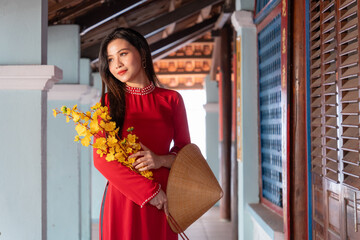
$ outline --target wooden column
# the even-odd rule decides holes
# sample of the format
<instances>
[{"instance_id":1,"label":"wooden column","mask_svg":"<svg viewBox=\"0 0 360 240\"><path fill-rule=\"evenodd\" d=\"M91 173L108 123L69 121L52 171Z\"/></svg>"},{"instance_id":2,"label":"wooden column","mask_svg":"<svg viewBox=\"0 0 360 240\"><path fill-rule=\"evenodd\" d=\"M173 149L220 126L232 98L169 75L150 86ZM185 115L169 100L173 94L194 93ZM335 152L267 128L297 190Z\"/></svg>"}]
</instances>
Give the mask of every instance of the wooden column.
<instances>
[{"instance_id":1,"label":"wooden column","mask_svg":"<svg viewBox=\"0 0 360 240\"><path fill-rule=\"evenodd\" d=\"M220 95L220 132L221 159L220 162L221 166L220 171L221 185L224 191L224 195L220 202L220 210L222 219L230 220L231 218L230 210L231 204L230 197L231 199L231 186L230 182L231 176L231 119L232 104L231 79L231 68L232 60L231 47L232 31L230 25L225 25L221 31L220 35L221 43L221 53L219 57L220 59L220 68L221 72L220 89L219 87Z\"/></svg>"},{"instance_id":2,"label":"wooden column","mask_svg":"<svg viewBox=\"0 0 360 240\"><path fill-rule=\"evenodd\" d=\"M290 212L290 239L307 239L307 176L307 161L306 148L307 146L306 137L306 62L305 50L306 43L304 31L305 27L305 5L304 1L293 1L289 9L292 9L292 16L290 16L292 24L290 31L292 31L292 35L290 43L293 47L287 50L292 49L290 60L292 64L290 71L290 93L291 97L290 118L290 162L290 204L289 208Z\"/></svg>"}]
</instances>

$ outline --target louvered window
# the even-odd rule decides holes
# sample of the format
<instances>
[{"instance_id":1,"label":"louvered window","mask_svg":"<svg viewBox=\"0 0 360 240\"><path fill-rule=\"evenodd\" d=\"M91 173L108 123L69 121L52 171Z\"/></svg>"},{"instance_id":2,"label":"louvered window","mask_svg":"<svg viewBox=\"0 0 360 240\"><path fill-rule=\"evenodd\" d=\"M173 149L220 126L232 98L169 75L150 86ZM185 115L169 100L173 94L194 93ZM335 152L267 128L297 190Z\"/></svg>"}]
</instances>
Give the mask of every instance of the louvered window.
<instances>
[{"instance_id":1,"label":"louvered window","mask_svg":"<svg viewBox=\"0 0 360 240\"><path fill-rule=\"evenodd\" d=\"M261 161L262 183L262 197L282 208L282 153L281 148L282 144L281 107L281 55L280 51L281 39L281 19L279 14L263 29L258 34L258 48L259 70L259 88L260 122L261 146Z\"/></svg>"},{"instance_id":2,"label":"louvered window","mask_svg":"<svg viewBox=\"0 0 360 240\"><path fill-rule=\"evenodd\" d=\"M310 59L311 65L310 82L311 94L310 92L311 100L311 140L312 146L311 150L312 162L312 171L317 174L322 175L322 122L322 81L321 74L322 70L321 47L320 20L320 1L313 1L311 6L310 27Z\"/></svg>"},{"instance_id":3,"label":"louvered window","mask_svg":"<svg viewBox=\"0 0 360 240\"><path fill-rule=\"evenodd\" d=\"M358 10L357 1L340 1L340 5L338 13L339 38L339 75L340 102L341 142L341 147L343 167L342 171L343 175L343 184L356 189L356 190L360 190L359 146L359 63L358 20Z\"/></svg>"},{"instance_id":4,"label":"louvered window","mask_svg":"<svg viewBox=\"0 0 360 240\"><path fill-rule=\"evenodd\" d=\"M359 65L358 18L358 5L356 0L328 0L324 1L310 1L310 70L311 126L311 161L312 173L323 176L329 180L360 190L359 143Z\"/></svg>"},{"instance_id":5,"label":"louvered window","mask_svg":"<svg viewBox=\"0 0 360 240\"><path fill-rule=\"evenodd\" d=\"M258 0L256 3L256 13L258 13L272 0Z\"/></svg>"}]
</instances>

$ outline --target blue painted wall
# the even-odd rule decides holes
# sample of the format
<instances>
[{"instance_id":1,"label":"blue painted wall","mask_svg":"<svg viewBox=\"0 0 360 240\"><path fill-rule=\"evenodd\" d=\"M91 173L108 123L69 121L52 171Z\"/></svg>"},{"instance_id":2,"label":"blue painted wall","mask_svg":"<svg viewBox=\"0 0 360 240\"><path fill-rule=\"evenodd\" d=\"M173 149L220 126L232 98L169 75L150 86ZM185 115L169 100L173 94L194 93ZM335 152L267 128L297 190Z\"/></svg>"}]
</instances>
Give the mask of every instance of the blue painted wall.
<instances>
[{"instance_id":1,"label":"blue painted wall","mask_svg":"<svg viewBox=\"0 0 360 240\"><path fill-rule=\"evenodd\" d=\"M66 123L64 115L59 115L54 119L51 109L57 108L60 109L61 105L72 106L79 103L76 101L67 101L63 100L57 101L53 100L48 102L48 130L47 134L48 144L47 161L48 159L47 170L47 183L48 191L47 195L48 217L48 238L53 240L70 239L79 239L80 235L80 158L79 159L80 151L79 144L73 141L76 134L73 122Z\"/></svg>"},{"instance_id":2,"label":"blue painted wall","mask_svg":"<svg viewBox=\"0 0 360 240\"><path fill-rule=\"evenodd\" d=\"M42 220L46 218L46 209L42 209L43 192L46 195L46 182L42 178L43 173L42 169L46 163L46 139L41 135L42 131L42 124L46 125L46 92L38 90L0 90L0 98L2 113L0 120L1 131L0 138L0 188L1 192L0 197L0 239L24 239L35 240L42 239Z\"/></svg>"},{"instance_id":3,"label":"blue painted wall","mask_svg":"<svg viewBox=\"0 0 360 240\"><path fill-rule=\"evenodd\" d=\"M209 165L217 179L219 183L220 181L219 177L220 173L220 167L219 144L219 123L218 100L219 96L218 91L218 84L216 80L211 80L209 74L205 79L206 103L207 104L212 104L218 110L214 111L207 111L205 116L206 140L206 158Z\"/></svg>"},{"instance_id":4,"label":"blue painted wall","mask_svg":"<svg viewBox=\"0 0 360 240\"><path fill-rule=\"evenodd\" d=\"M92 186L91 199L91 211L92 217L91 217L93 222L98 222L99 220L100 210L102 199L102 198L107 180L105 178L94 166L92 163L91 168L91 182ZM99 93L101 90L101 78L99 73L93 73L92 76L94 88L98 89ZM92 154L91 152L91 156L92 158ZM98 102L100 99L99 97ZM93 163L93 158L92 161Z\"/></svg>"},{"instance_id":5,"label":"blue painted wall","mask_svg":"<svg viewBox=\"0 0 360 240\"><path fill-rule=\"evenodd\" d=\"M47 17L47 0L33 0L21 1L20 5L19 1L9 0L1 0L0 5L0 30L1 34L0 41L0 65L33 64L46 64L47 27L47 21L42 21L43 18Z\"/></svg>"},{"instance_id":6,"label":"blue painted wall","mask_svg":"<svg viewBox=\"0 0 360 240\"><path fill-rule=\"evenodd\" d=\"M60 84L79 84L79 76L80 54L80 44L79 25L55 25L53 26L49 26L48 31L48 64L57 66L63 70L63 79Z\"/></svg>"}]
</instances>

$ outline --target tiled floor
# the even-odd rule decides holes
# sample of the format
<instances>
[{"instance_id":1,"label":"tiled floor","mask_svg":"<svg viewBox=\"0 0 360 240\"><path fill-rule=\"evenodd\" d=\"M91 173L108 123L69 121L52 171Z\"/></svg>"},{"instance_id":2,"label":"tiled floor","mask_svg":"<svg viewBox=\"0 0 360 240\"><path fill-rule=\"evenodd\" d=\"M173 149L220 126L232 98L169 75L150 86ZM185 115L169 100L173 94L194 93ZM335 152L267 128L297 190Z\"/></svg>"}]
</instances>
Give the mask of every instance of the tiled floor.
<instances>
[{"instance_id":1,"label":"tiled floor","mask_svg":"<svg viewBox=\"0 0 360 240\"><path fill-rule=\"evenodd\" d=\"M231 232L232 234L231 222L220 220L219 207L213 207L199 219L188 228L185 232L189 239L190 240L231 240L232 238Z\"/></svg>"},{"instance_id":2,"label":"tiled floor","mask_svg":"<svg viewBox=\"0 0 360 240\"><path fill-rule=\"evenodd\" d=\"M232 240L231 231L231 222L225 221L220 220L219 207L215 207L212 208L199 219L188 228L185 232L189 239L190 240ZM94 223L92 227L92 240L98 240L98 224ZM179 235L179 240L181 240L181 238Z\"/></svg>"}]
</instances>

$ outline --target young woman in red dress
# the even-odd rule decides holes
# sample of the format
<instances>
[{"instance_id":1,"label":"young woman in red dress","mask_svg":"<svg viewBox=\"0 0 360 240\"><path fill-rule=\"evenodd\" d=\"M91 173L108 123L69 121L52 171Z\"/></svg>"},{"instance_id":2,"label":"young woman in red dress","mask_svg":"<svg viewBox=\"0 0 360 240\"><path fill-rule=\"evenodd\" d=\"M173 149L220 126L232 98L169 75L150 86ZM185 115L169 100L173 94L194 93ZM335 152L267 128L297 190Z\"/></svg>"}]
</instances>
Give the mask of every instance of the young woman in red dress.
<instances>
[{"instance_id":1,"label":"young woman in red dress","mask_svg":"<svg viewBox=\"0 0 360 240\"><path fill-rule=\"evenodd\" d=\"M120 128L120 132L125 136L128 127L134 127L133 133L138 136L142 146L142 150L131 156L137 158L133 166L140 171L149 170L153 171L154 181L146 178L115 161L107 162L105 156L101 157L94 150L94 165L108 181L103 198L100 214L100 239L105 240L173 240L178 238L177 234L172 231L167 222L166 216L168 212L166 189L169 172L177 152L183 147L190 142L188 126L185 108L181 95L175 91L160 88L154 70L150 50L145 38L135 31L127 28L118 28L111 33L103 40L99 55L99 69L103 83L101 103L109 107L111 116ZM173 141L173 148L169 148Z\"/></svg>"}]
</instances>

